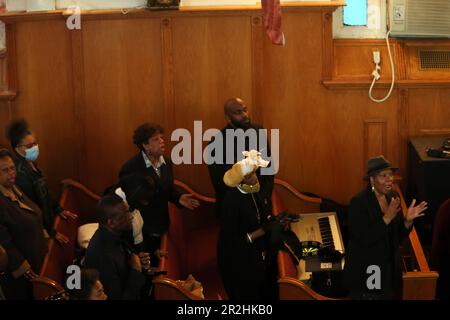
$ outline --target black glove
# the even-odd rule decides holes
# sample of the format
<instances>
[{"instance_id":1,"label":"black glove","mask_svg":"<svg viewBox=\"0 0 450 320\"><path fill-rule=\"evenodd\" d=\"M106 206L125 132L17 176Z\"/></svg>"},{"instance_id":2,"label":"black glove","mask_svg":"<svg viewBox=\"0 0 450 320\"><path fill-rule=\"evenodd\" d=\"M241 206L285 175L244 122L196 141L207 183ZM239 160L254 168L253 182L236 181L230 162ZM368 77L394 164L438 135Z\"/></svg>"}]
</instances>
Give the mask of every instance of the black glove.
<instances>
[{"instance_id":1,"label":"black glove","mask_svg":"<svg viewBox=\"0 0 450 320\"><path fill-rule=\"evenodd\" d=\"M298 214L290 213L286 211L283 212L277 216L276 217L276 218L279 222L280 223L286 226L287 225L290 223L294 222L298 222L300 220L300 216Z\"/></svg>"},{"instance_id":2,"label":"black glove","mask_svg":"<svg viewBox=\"0 0 450 320\"><path fill-rule=\"evenodd\" d=\"M279 231L281 230L282 231L284 227L278 220L274 219L272 220L268 220L270 221L266 223L261 226L261 227L266 234L267 234Z\"/></svg>"}]
</instances>

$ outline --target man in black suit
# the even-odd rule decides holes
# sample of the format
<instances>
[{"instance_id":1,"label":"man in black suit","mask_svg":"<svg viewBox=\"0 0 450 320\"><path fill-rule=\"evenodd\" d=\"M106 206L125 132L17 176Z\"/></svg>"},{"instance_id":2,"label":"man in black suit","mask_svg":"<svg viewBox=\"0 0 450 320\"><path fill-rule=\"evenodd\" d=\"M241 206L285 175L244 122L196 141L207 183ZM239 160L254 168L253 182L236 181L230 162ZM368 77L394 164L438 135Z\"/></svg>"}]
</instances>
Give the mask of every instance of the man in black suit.
<instances>
[{"instance_id":1,"label":"man in black suit","mask_svg":"<svg viewBox=\"0 0 450 320\"><path fill-rule=\"evenodd\" d=\"M143 175L149 183L153 183L154 187L153 196L145 203L129 204L139 210L144 221L143 232L145 246L148 252L154 253L159 249L160 245L161 235L169 229L170 221L168 207L168 201L191 210L199 206L199 202L190 194L182 194L175 189L172 165L170 159L164 156L165 148L163 136L163 128L157 124L145 123L136 129L133 136L133 142L140 150L138 154L125 163L120 171L119 176L121 180L126 176L133 174Z\"/></svg>"},{"instance_id":2,"label":"man in black suit","mask_svg":"<svg viewBox=\"0 0 450 320\"><path fill-rule=\"evenodd\" d=\"M226 193L230 188L226 186L223 180L224 174L239 160L243 159L242 151L250 151L251 149L255 149L270 156L270 148L267 140L267 136L261 136L266 140L262 141L259 132L262 126L252 123L249 116L247 107L242 99L238 98L231 98L226 101L224 107L225 116L228 123L220 132L223 145L223 152L220 160L208 165L209 174L216 193L216 206L217 212L220 212L222 203ZM260 183L261 193L267 200L265 204L271 208L271 197L274 181L274 175L261 175L260 168L256 173ZM227 141L227 132L236 133L240 128L245 134L249 134L250 130L255 130L257 140L255 145L251 145L251 141L246 137L243 142L243 150L239 146L240 141L235 135L233 147L230 146L233 141ZM218 157L213 148L210 153L215 161ZM218 138L217 135L211 142L208 147L210 149Z\"/></svg>"},{"instance_id":3,"label":"man in black suit","mask_svg":"<svg viewBox=\"0 0 450 320\"><path fill-rule=\"evenodd\" d=\"M134 252L131 245L124 236L124 233L131 230L133 217L130 212L127 204L118 196L114 194L103 197L97 205L97 213L100 219L100 226L90 241L86 252L85 263L85 267L98 270L100 276L100 280L109 299L116 300L136 300L140 298L141 290L144 286L146 279L142 269L148 269L150 265L149 254L140 252L139 256Z\"/></svg>"}]
</instances>

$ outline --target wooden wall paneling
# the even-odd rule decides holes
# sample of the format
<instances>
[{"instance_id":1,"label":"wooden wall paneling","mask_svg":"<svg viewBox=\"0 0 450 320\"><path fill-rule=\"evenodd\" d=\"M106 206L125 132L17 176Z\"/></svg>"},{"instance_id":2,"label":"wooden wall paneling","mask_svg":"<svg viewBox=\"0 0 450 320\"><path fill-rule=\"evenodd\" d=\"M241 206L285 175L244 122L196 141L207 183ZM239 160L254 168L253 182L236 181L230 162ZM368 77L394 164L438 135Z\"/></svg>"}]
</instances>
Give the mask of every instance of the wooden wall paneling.
<instances>
[{"instance_id":1,"label":"wooden wall paneling","mask_svg":"<svg viewBox=\"0 0 450 320\"><path fill-rule=\"evenodd\" d=\"M7 54L6 49L4 49L0 51L0 92L3 92L8 90L8 85L7 70L8 66L6 56L7 58Z\"/></svg>"},{"instance_id":2,"label":"wooden wall paneling","mask_svg":"<svg viewBox=\"0 0 450 320\"><path fill-rule=\"evenodd\" d=\"M450 69L443 70L435 69L422 69L420 63L419 54L419 50L437 50L450 51L450 40L437 40L419 41L415 41L408 41L404 43L405 57L405 61L408 67L408 79L417 80L425 79L428 80L440 80L444 79L448 80L450 77Z\"/></svg>"},{"instance_id":3,"label":"wooden wall paneling","mask_svg":"<svg viewBox=\"0 0 450 320\"><path fill-rule=\"evenodd\" d=\"M16 37L16 24L9 23L5 24L7 56L7 70L8 86L8 90L15 92L17 91L17 60Z\"/></svg>"},{"instance_id":4,"label":"wooden wall paneling","mask_svg":"<svg viewBox=\"0 0 450 320\"><path fill-rule=\"evenodd\" d=\"M264 73L263 72L263 43L265 35L265 29L264 29L261 16L255 15L251 17L251 29L252 63L252 98L253 102L252 115L253 119L251 120L258 123L263 123L262 103L261 99L262 85Z\"/></svg>"},{"instance_id":5,"label":"wooden wall paneling","mask_svg":"<svg viewBox=\"0 0 450 320\"><path fill-rule=\"evenodd\" d=\"M10 149L10 145L5 136L4 131L6 127L11 119L11 106L12 102L10 101L0 101L0 128L3 128L3 132L1 132L0 137L0 148L6 148Z\"/></svg>"},{"instance_id":6,"label":"wooden wall paneling","mask_svg":"<svg viewBox=\"0 0 450 320\"><path fill-rule=\"evenodd\" d=\"M348 104L343 106L341 97L326 89L321 85L322 69L322 12L298 14L284 14L283 19L286 42L286 47L272 46L268 40L264 40L264 76L265 80L262 93L263 111L265 118L264 126L269 129L280 128L280 170L278 174L279 178L288 181L299 190L313 192L325 197L330 197L339 200L345 197L344 193L334 187L341 177L347 174L346 164L340 158L343 154L350 153L352 148L347 149L347 140L342 136L350 136L351 126L350 121L354 116L359 118L360 111L348 112L352 109ZM345 119L345 126L341 122L341 118ZM346 183L352 179L346 178Z\"/></svg>"},{"instance_id":7,"label":"wooden wall paneling","mask_svg":"<svg viewBox=\"0 0 450 320\"><path fill-rule=\"evenodd\" d=\"M369 158L380 155L387 155L387 125L385 119L365 119L364 122L364 157L363 168L365 168ZM362 176L367 172L363 172Z\"/></svg>"},{"instance_id":8,"label":"wooden wall paneling","mask_svg":"<svg viewBox=\"0 0 450 320\"><path fill-rule=\"evenodd\" d=\"M287 40L285 48L272 45L262 29L259 11L199 12L195 13L157 12L94 14L85 16L80 34L68 31L63 16L53 15L47 19L40 15L8 22L8 55L16 59L7 62L9 87L18 89L19 94L8 113L6 104L1 102L1 117L26 116L43 142L43 154L39 161L54 187L62 178L79 176L84 184L99 193L107 186L117 181L117 173L121 165L137 151L130 140L136 125L148 121L159 122L166 127L167 151L175 144L168 141L173 128L186 128L193 134L193 120L203 120L203 129L224 127L223 103L229 97L240 96L246 101L254 120L269 129L280 129L280 166L279 177L290 182L299 190L308 191L346 203L363 184L362 179L368 155L383 149L387 158L402 169L405 165L406 140L409 135L441 133L448 129L450 89L435 88L396 90L388 101L382 104L371 103L367 95L373 67L371 52L376 49L382 50L382 80L374 91L376 97L384 96L390 81L390 72L384 40L334 40L332 49L328 49L331 37L326 9L321 8L316 11L283 9L283 27ZM206 165L180 165L175 168L176 176L204 194L213 195ZM408 88L408 68L404 43L392 40L400 88ZM329 90L321 84L331 71L333 82L337 75L354 90ZM434 86L434 82L423 78L415 84ZM367 137L364 141L364 121L366 121ZM384 126L384 138L377 136ZM370 123L372 118L385 123Z\"/></svg>"},{"instance_id":9,"label":"wooden wall paneling","mask_svg":"<svg viewBox=\"0 0 450 320\"><path fill-rule=\"evenodd\" d=\"M409 115L408 119L409 129L408 131L410 136L429 134L441 134L450 133L450 109L448 106L448 101L450 101L450 89L409 89Z\"/></svg>"},{"instance_id":10,"label":"wooden wall paneling","mask_svg":"<svg viewBox=\"0 0 450 320\"><path fill-rule=\"evenodd\" d=\"M86 181L81 181L97 193L103 192L104 188L118 181L118 172L123 163L137 153L137 149L132 143L133 130L140 124L150 121L163 124L165 117L164 101L160 18L155 19L91 20L83 22L83 41L85 88L85 125L86 161L83 168L87 173Z\"/></svg>"},{"instance_id":11,"label":"wooden wall paneling","mask_svg":"<svg viewBox=\"0 0 450 320\"><path fill-rule=\"evenodd\" d=\"M395 70L395 79L398 83L399 80L404 80L408 78L407 71L408 73L409 66L407 66L407 60L405 56L406 54L405 49L405 45L402 41L399 41L395 42L395 48L396 48L393 54L395 54L394 60L395 66L394 64Z\"/></svg>"},{"instance_id":12,"label":"wooden wall paneling","mask_svg":"<svg viewBox=\"0 0 450 320\"><path fill-rule=\"evenodd\" d=\"M344 79L356 81L372 81L372 72L376 66L373 62L373 51L380 51L381 55L381 70L380 72L381 78L377 83L390 83L391 79L391 67L385 40L334 40L334 58L333 79ZM392 56L394 60L396 57L397 46L395 41L391 40L390 44ZM398 63L396 60L396 66Z\"/></svg>"},{"instance_id":13,"label":"wooden wall paneling","mask_svg":"<svg viewBox=\"0 0 450 320\"><path fill-rule=\"evenodd\" d=\"M85 169L86 160L85 131L85 113L86 109L85 98L85 94L83 48L83 33L82 29L78 30L75 29L70 31L72 55L71 54L73 82L72 80L73 90L74 122L77 124L74 129L73 135L76 137L77 142L74 149L76 153L74 156L76 171L75 176L69 177L78 181L86 181L88 173Z\"/></svg>"},{"instance_id":14,"label":"wooden wall paneling","mask_svg":"<svg viewBox=\"0 0 450 320\"><path fill-rule=\"evenodd\" d=\"M9 70L11 88L17 87L19 93L13 107L12 112L13 118L25 117L36 134L40 142L41 152L38 162L41 168L48 178L50 187L55 193L60 190L59 181L65 178L76 176L76 146L78 142L74 134L77 124L74 120L74 111L73 107L74 99L72 87L71 43L69 34L63 19L54 20L18 23L14 26L7 26L9 32L13 29L14 33L8 33L8 45L14 42L13 49L8 46L8 50L16 50L15 58ZM15 68L17 72L17 84L14 78ZM15 39L11 39L10 34L15 35Z\"/></svg>"},{"instance_id":15,"label":"wooden wall paneling","mask_svg":"<svg viewBox=\"0 0 450 320\"><path fill-rule=\"evenodd\" d=\"M323 57L322 70L322 79L326 81L332 79L334 53L332 23L332 19L333 13L329 11L322 11L322 53Z\"/></svg>"},{"instance_id":16,"label":"wooden wall paneling","mask_svg":"<svg viewBox=\"0 0 450 320\"><path fill-rule=\"evenodd\" d=\"M162 76L163 84L165 117L164 122L162 125L166 128L170 128L174 120L175 107L174 102L173 63L173 56L172 33L172 19L168 17L161 19L161 47L162 51L161 55L163 68ZM167 138L169 138L169 132L166 133Z\"/></svg>"},{"instance_id":17,"label":"wooden wall paneling","mask_svg":"<svg viewBox=\"0 0 450 320\"><path fill-rule=\"evenodd\" d=\"M398 123L398 154L399 164L398 162L400 176L403 176L402 187L406 187L408 178L407 175L407 163L408 161L407 148L409 112L409 89L398 89L398 93L399 101L397 115L396 115Z\"/></svg>"},{"instance_id":18,"label":"wooden wall paneling","mask_svg":"<svg viewBox=\"0 0 450 320\"><path fill-rule=\"evenodd\" d=\"M174 86L175 120L171 128L186 128L193 134L193 120L201 120L203 124L203 131L212 128L220 129L225 126L225 120L223 112L223 104L229 97L241 97L246 103L251 113L254 105L252 98L252 36L250 15L243 15L228 17L217 16L211 17L207 15L203 17L192 16L174 19L172 25L174 54ZM208 195L214 195L206 165L181 165L175 167L175 173L177 178L183 181L189 181L190 185L198 192ZM190 160L194 160L193 153Z\"/></svg>"}]
</instances>

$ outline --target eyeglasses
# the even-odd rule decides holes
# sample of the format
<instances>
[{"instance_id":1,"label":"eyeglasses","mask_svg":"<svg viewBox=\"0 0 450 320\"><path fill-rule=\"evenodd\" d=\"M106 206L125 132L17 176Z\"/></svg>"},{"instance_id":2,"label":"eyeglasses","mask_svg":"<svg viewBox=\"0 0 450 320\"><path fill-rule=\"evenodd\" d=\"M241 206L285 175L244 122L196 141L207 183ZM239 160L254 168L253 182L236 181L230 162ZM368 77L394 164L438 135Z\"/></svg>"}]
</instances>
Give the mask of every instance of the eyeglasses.
<instances>
[{"instance_id":1,"label":"eyeglasses","mask_svg":"<svg viewBox=\"0 0 450 320\"><path fill-rule=\"evenodd\" d=\"M38 141L36 140L35 142L27 144L19 145L17 146L20 147L26 147L24 148L29 149L37 145L38 145Z\"/></svg>"}]
</instances>

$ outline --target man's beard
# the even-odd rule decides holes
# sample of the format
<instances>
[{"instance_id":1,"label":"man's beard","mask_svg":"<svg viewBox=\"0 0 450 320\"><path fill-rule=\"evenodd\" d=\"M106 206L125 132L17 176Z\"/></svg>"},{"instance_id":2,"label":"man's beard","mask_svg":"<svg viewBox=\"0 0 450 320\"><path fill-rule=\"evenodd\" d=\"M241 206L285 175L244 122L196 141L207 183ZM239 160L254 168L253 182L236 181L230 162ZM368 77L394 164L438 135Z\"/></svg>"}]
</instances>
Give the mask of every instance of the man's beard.
<instances>
[{"instance_id":1,"label":"man's beard","mask_svg":"<svg viewBox=\"0 0 450 320\"><path fill-rule=\"evenodd\" d=\"M250 128L251 128L251 122L250 118L247 118L247 120L244 120L240 122L238 122L231 120L232 125L237 128L244 129L242 130L246 130Z\"/></svg>"}]
</instances>

